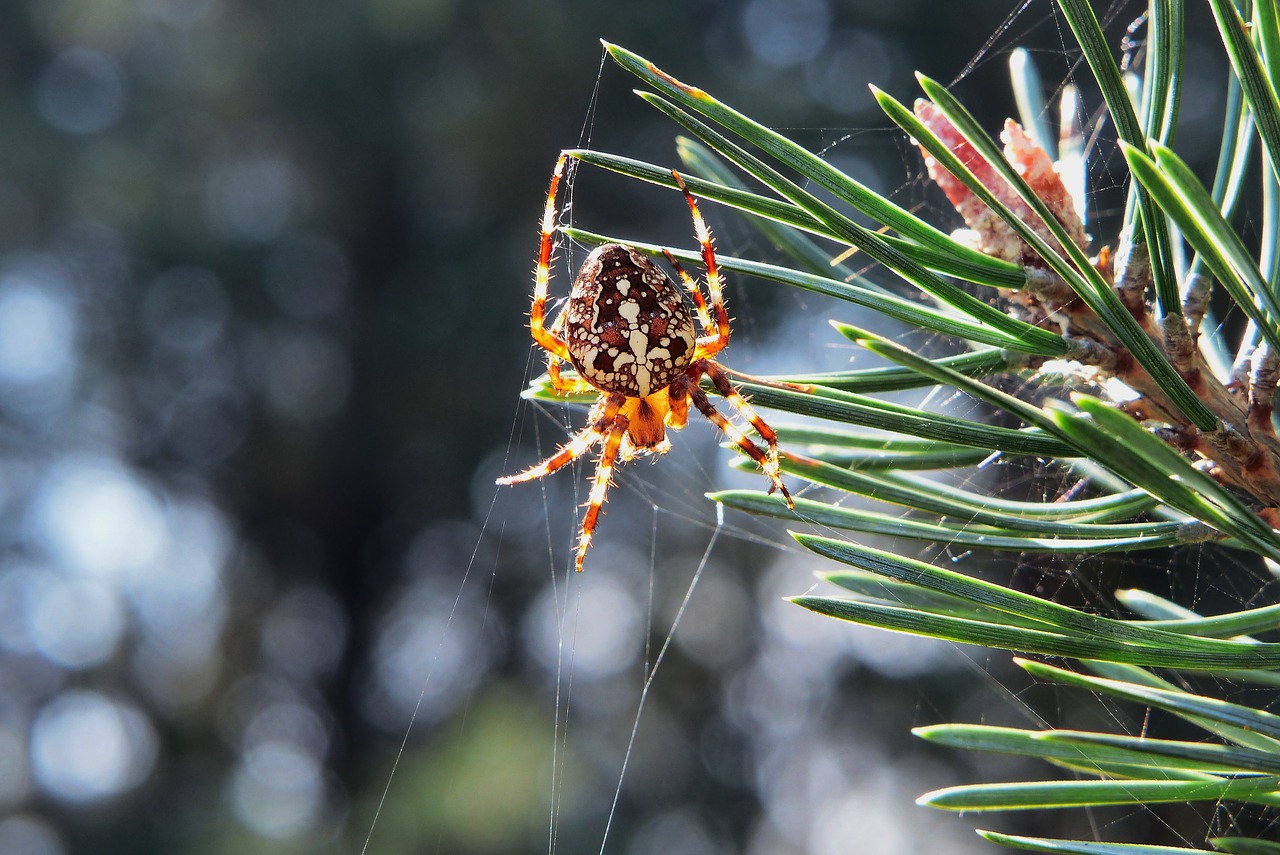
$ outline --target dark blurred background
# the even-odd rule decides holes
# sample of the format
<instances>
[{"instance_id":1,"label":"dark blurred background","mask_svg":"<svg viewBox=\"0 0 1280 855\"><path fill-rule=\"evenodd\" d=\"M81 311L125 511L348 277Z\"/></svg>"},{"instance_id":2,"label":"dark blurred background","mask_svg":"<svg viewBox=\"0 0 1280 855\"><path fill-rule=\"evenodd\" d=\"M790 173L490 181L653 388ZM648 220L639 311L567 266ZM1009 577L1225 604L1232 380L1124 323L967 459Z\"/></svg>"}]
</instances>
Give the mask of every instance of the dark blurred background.
<instances>
[{"instance_id":1,"label":"dark blurred background","mask_svg":"<svg viewBox=\"0 0 1280 855\"><path fill-rule=\"evenodd\" d=\"M957 650L834 625L779 601L810 586L815 562L785 547L779 529L717 519L702 493L733 478L713 431L693 424L664 460L625 467L582 576L565 580L584 472L498 491L492 480L549 452L582 415L538 408L517 395L542 364L525 330L538 217L557 150L587 144L674 166L674 128L630 94L635 80L602 59L599 37L620 43L793 136L907 206L929 202L917 156L874 109L867 82L912 99L914 69L951 81L991 128L1013 109L1004 71L1008 47L1035 47L1050 84L1066 77L1070 61L1050 7L1039 3L1000 30L1014 2L755 0L623 3L417 0L13 0L0 5L0 853L359 852L372 828L368 852L520 853L599 850L643 682L705 552L707 565L648 700L612 821L607 851L641 854L978 851L968 822L914 808L916 794L982 772L912 743L907 726L949 719L1025 722L1033 696L1010 700L1004 657L972 662ZM835 308L761 283L731 283L736 341L725 362L747 370L842 368L850 357L822 322ZM675 195L584 172L572 189L574 222L594 230L691 245L688 213ZM742 223L708 210L724 251L757 256L770 252ZM1112 13L1116 35L1139 10Z\"/></svg>"}]
</instances>

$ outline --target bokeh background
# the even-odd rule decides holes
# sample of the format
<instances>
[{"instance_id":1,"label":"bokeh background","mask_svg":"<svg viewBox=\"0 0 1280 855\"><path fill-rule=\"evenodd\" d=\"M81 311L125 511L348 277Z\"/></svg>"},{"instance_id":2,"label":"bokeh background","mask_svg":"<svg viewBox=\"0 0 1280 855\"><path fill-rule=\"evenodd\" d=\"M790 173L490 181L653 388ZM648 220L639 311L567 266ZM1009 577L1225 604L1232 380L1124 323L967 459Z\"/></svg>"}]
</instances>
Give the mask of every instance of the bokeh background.
<instances>
[{"instance_id":1,"label":"bokeh background","mask_svg":"<svg viewBox=\"0 0 1280 855\"><path fill-rule=\"evenodd\" d=\"M421 852L496 853L598 851L612 816L606 851L632 854L977 852L969 823L912 806L921 791L993 772L913 743L907 725L954 719L1027 723L1036 704L1003 660L836 626L779 601L810 586L815 562L787 547L778 529L718 519L701 494L733 479L713 432L694 424L659 463L635 462L622 473L583 576L565 580L584 473L499 492L492 480L550 451L582 414L524 403L517 394L542 367L524 329L540 207L556 152L582 143L673 165L675 128L632 96L629 75L601 60L600 37L623 44L820 151L867 183L952 225L924 185L917 156L873 108L868 81L910 99L913 69L950 81L990 127L1012 111L1004 64L1010 46L1036 47L1051 84L1071 66L1052 8L1036 2L1003 30L1012 1L692 0L626 3L424 0L14 0L0 4L0 853L127 853ZM736 340L725 361L747 371L843 368L850 357L823 324L833 306L761 283L731 284ZM688 215L677 196L584 172L570 189L573 221L590 229L689 244ZM649 694L620 790L617 784L645 679L697 569L704 570ZM744 224L708 210L723 250L769 254ZM1140 10L1110 9L1116 36Z\"/></svg>"}]
</instances>

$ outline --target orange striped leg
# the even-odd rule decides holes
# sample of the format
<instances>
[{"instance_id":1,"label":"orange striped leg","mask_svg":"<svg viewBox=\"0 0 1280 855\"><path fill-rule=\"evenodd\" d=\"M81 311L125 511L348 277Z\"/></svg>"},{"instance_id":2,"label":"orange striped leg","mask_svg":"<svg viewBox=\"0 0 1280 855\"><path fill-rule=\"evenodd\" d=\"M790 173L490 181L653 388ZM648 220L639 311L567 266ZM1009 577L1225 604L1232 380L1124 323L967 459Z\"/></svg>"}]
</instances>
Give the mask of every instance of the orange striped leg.
<instances>
[{"instance_id":1,"label":"orange striped leg","mask_svg":"<svg viewBox=\"0 0 1280 855\"><path fill-rule=\"evenodd\" d=\"M555 454L540 463L514 475L500 477L495 481L499 485L510 485L547 476L584 454L602 438L613 423L625 398L621 393L612 393L605 401L592 423L560 448Z\"/></svg>"},{"instance_id":2,"label":"orange striped leg","mask_svg":"<svg viewBox=\"0 0 1280 855\"><path fill-rule=\"evenodd\" d=\"M667 249L663 248L663 253L667 260L677 272L686 289L692 297L699 320L706 335L716 335L716 329L712 324L705 299L700 288L697 283Z\"/></svg>"},{"instance_id":3,"label":"orange striped leg","mask_svg":"<svg viewBox=\"0 0 1280 855\"><path fill-rule=\"evenodd\" d=\"M746 418L768 446L767 453L722 415L711 403L696 382L690 383L689 393L699 411L716 424L745 453L757 462L771 482L770 493L777 489L782 493L789 507L795 507L792 499L781 478L778 456L776 433L754 410L729 382L726 376L714 362L703 360L701 364L695 363L697 373L706 373L721 394L740 413ZM692 370L687 376L697 376Z\"/></svg>"},{"instance_id":4,"label":"orange striped leg","mask_svg":"<svg viewBox=\"0 0 1280 855\"><path fill-rule=\"evenodd\" d=\"M541 225L541 239L538 259L535 271L535 291L530 316L530 327L533 339L542 347L552 354L561 358L568 358L567 342L553 329L549 330L544 327L551 264L556 224L556 194L565 169L566 155L562 153L557 160L546 199Z\"/></svg>"},{"instance_id":5,"label":"orange striped leg","mask_svg":"<svg viewBox=\"0 0 1280 855\"><path fill-rule=\"evenodd\" d=\"M552 353L548 359L548 376L554 389L560 392L570 395L586 392L597 391L585 380L580 377L566 377L562 375L561 370L562 359Z\"/></svg>"},{"instance_id":6,"label":"orange striped leg","mask_svg":"<svg viewBox=\"0 0 1280 855\"><path fill-rule=\"evenodd\" d=\"M668 389L669 410L666 419L666 425L675 430L681 430L687 425L689 412L688 398L685 384L676 381Z\"/></svg>"},{"instance_id":7,"label":"orange striped leg","mask_svg":"<svg viewBox=\"0 0 1280 855\"><path fill-rule=\"evenodd\" d=\"M715 316L716 330L714 334L700 338L697 343L700 355L709 357L714 355L728 345L730 334L729 318L724 302L722 284L715 255L713 237L701 214L697 204L682 178L676 171L672 169L672 174L678 186L684 195L690 209L695 229L695 234L699 241L704 265L706 273L711 309Z\"/></svg>"},{"instance_id":8,"label":"orange striped leg","mask_svg":"<svg viewBox=\"0 0 1280 855\"><path fill-rule=\"evenodd\" d=\"M571 378L564 377L560 370L565 358L549 352L547 362L547 371L549 379L554 389L567 395L572 395L587 392L593 392L598 391L581 377ZM560 335L564 324L564 314L560 313L551 329L552 334Z\"/></svg>"},{"instance_id":9,"label":"orange striped leg","mask_svg":"<svg viewBox=\"0 0 1280 855\"><path fill-rule=\"evenodd\" d=\"M581 529L575 562L575 570L581 573L585 556L591 544L593 534L599 519L609 486L612 482L612 471L630 420L622 415L616 415L608 431L598 465L594 477Z\"/></svg>"}]
</instances>

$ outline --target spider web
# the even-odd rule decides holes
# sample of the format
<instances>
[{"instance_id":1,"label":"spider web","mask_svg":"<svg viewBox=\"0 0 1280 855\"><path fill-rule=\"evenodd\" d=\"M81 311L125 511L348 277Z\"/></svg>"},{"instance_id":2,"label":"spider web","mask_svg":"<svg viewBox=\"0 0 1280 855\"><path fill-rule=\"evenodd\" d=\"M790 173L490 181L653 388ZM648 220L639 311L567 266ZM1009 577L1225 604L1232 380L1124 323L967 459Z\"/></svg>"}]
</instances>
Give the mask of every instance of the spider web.
<instances>
[{"instance_id":1,"label":"spider web","mask_svg":"<svg viewBox=\"0 0 1280 855\"><path fill-rule=\"evenodd\" d=\"M468 562L444 625L447 632L477 587L487 623L500 564L530 601L519 617L515 673L538 687L523 697L544 705L542 763L539 768L545 851L720 853L732 851L832 852L849 850L849 841L876 841L877 852L990 852L972 836L969 822L914 806L918 793L962 780L1035 780L1053 775L1031 761L940 754L908 741L907 725L960 721L1166 734L1171 722L1128 705L1030 683L1008 656L818 619L781 600L810 586L816 562L777 525L721 512L703 494L726 485L759 487L760 475L730 471L716 430L693 418L666 455L621 464L582 576L571 574L572 552L592 461L523 487L526 498L491 490L478 535L502 545L504 560L524 552L521 570L478 550ZM1208 613L1255 602L1271 577L1223 549L1200 547L1077 562L988 556L945 544L917 551L920 557L1103 613L1116 613L1112 590L1140 586ZM748 372L820 371L846 368L854 349L832 337L825 321L832 316L885 332L883 322L798 292L776 293L732 276L727 293L735 334L724 364ZM1155 839L1190 846L1256 818L1226 804L1194 809L1125 808L1009 819L1001 830L1066 837ZM561 218L600 231L637 235L683 247L692 244L687 214L666 195L642 204L628 185L600 193L604 178L572 174L565 181ZM902 174L894 199L938 224L956 224L902 136L881 126L781 129L843 167L874 161L873 152L891 151ZM1027 1L1011 12L954 80L959 93L1003 77L1003 62L1014 45L1040 42L1041 71L1075 83L1079 56L1054 9ZM544 457L582 426L581 410L524 404L515 417L508 447L476 481L517 469L517 437L532 435L532 455ZM1054 501L1078 487L1071 473L996 461L963 474L961 485L998 494ZM1113 235L1124 177L1104 155L1093 165L1090 233ZM722 251L753 259L773 253L743 223L703 206ZM624 75L602 60L579 144L594 146L599 114ZM934 411L979 418L980 407L966 397L935 389L901 398ZM552 292L563 294L583 250L563 243ZM1103 18L1107 25L1137 17L1129 5L1113 4ZM1113 147L1111 130L1092 121L1091 147ZM626 201L604 209L586 208L594 197ZM531 351L528 376L542 372L541 354ZM416 728L417 707L400 746L402 755ZM944 344L919 337L908 340L923 350ZM454 717L470 717L470 695ZM1241 690L1223 683L1219 693L1229 698ZM417 704L432 695L428 675ZM634 153L603 139L599 148ZM903 545L859 538L901 552Z\"/></svg>"}]
</instances>

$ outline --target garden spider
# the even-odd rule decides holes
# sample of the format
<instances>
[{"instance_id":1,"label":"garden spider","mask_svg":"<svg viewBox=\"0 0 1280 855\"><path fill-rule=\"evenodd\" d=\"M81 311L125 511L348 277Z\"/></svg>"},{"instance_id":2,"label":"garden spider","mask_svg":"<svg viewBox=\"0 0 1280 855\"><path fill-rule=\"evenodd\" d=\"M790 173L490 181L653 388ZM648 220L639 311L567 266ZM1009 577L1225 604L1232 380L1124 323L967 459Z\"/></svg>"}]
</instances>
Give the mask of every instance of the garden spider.
<instances>
[{"instance_id":1,"label":"garden spider","mask_svg":"<svg viewBox=\"0 0 1280 855\"><path fill-rule=\"evenodd\" d=\"M689 207L700 244L710 298L710 311L698 284L668 252L664 251L692 298L704 334L698 335L690 311L671 277L634 249L617 243L601 245L589 254L575 278L568 303L549 330L544 325L557 214L556 197L568 155L559 155L545 202L530 324L533 340L548 352L548 374L555 389L566 393L599 392L588 426L545 460L522 472L496 480L502 486L545 477L589 451L598 441L603 443L580 532L575 567L580 572L611 481L612 468L620 453L624 461L639 453L664 453L671 447L664 428L682 429L688 421L689 401L759 465L771 482L769 493L780 490L790 508L794 504L780 476L776 435L728 380L731 372L711 359L729 342L730 330L711 234L680 174L671 172ZM769 449L764 451L714 407L698 384L705 373L721 395L750 423ZM576 379L561 375L561 362L569 361L577 371Z\"/></svg>"}]
</instances>

